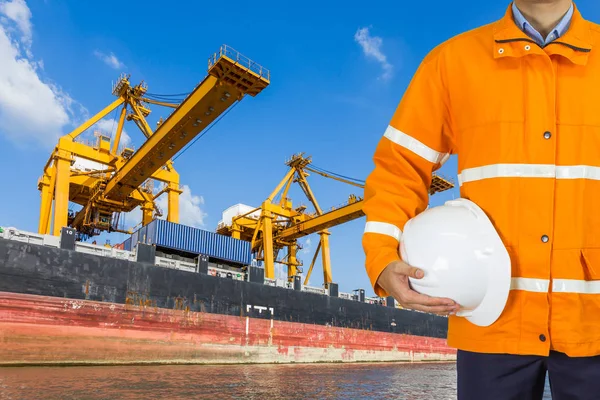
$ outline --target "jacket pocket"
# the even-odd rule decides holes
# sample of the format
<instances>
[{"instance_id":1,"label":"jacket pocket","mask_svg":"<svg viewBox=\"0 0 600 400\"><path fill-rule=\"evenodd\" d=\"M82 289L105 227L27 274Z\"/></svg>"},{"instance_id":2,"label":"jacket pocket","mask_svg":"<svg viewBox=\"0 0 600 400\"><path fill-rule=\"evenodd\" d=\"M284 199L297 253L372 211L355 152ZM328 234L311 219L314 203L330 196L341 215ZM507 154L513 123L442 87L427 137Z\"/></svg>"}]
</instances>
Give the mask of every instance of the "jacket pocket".
<instances>
[{"instance_id":1,"label":"jacket pocket","mask_svg":"<svg viewBox=\"0 0 600 400\"><path fill-rule=\"evenodd\" d=\"M585 280L600 280L600 248L585 248L581 250L582 264L584 271Z\"/></svg>"}]
</instances>

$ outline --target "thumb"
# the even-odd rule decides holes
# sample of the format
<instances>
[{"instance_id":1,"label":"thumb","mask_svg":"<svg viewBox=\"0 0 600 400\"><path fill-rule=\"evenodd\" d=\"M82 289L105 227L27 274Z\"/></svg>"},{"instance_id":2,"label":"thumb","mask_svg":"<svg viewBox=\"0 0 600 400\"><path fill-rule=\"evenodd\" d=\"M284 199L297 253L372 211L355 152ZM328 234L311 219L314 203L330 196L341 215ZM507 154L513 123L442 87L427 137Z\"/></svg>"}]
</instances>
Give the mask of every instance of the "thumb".
<instances>
[{"instance_id":1,"label":"thumb","mask_svg":"<svg viewBox=\"0 0 600 400\"><path fill-rule=\"evenodd\" d=\"M424 273L421 269L414 267L410 267L410 276L418 279L423 278L424 274Z\"/></svg>"},{"instance_id":2,"label":"thumb","mask_svg":"<svg viewBox=\"0 0 600 400\"><path fill-rule=\"evenodd\" d=\"M424 274L424 271L416 267L413 267L409 265L404 262L403 261L401 267L399 270L400 273L417 279L423 278Z\"/></svg>"}]
</instances>

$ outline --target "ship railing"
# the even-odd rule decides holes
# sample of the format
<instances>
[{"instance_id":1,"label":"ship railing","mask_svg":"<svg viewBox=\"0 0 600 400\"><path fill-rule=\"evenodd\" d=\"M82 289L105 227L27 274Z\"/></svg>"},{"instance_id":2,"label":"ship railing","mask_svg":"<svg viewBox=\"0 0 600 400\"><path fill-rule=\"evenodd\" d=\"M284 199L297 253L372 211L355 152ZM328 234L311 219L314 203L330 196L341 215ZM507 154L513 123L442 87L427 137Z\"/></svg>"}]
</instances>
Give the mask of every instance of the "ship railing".
<instances>
[{"instance_id":1,"label":"ship railing","mask_svg":"<svg viewBox=\"0 0 600 400\"><path fill-rule=\"evenodd\" d=\"M44 245L54 247L59 247L60 242L59 238L51 235L46 235L35 233L23 231L17 229L13 227L2 227L2 232L0 235L3 239L13 240L25 243L32 244Z\"/></svg>"},{"instance_id":2,"label":"ship railing","mask_svg":"<svg viewBox=\"0 0 600 400\"><path fill-rule=\"evenodd\" d=\"M121 259L131 261L135 261L135 256L132 252L125 250L110 247L106 247L102 245L96 245L83 242L76 242L75 249L77 251L83 253L101 256Z\"/></svg>"},{"instance_id":3,"label":"ship railing","mask_svg":"<svg viewBox=\"0 0 600 400\"><path fill-rule=\"evenodd\" d=\"M197 272L197 264L184 261L176 260L156 256L155 259L155 264L162 267L173 269L181 270L191 272Z\"/></svg>"},{"instance_id":4,"label":"ship railing","mask_svg":"<svg viewBox=\"0 0 600 400\"><path fill-rule=\"evenodd\" d=\"M339 297L343 299L352 300L354 299L354 296L352 294L348 293L339 292Z\"/></svg>"},{"instance_id":5,"label":"ship railing","mask_svg":"<svg viewBox=\"0 0 600 400\"><path fill-rule=\"evenodd\" d=\"M302 291L304 291L312 293L324 295L328 294L326 289L322 288L307 286L303 286L302 289Z\"/></svg>"},{"instance_id":6,"label":"ship railing","mask_svg":"<svg viewBox=\"0 0 600 400\"><path fill-rule=\"evenodd\" d=\"M266 278L264 280L264 284L268 286L276 287L277 285L277 281L276 279Z\"/></svg>"},{"instance_id":7,"label":"ship railing","mask_svg":"<svg viewBox=\"0 0 600 400\"><path fill-rule=\"evenodd\" d=\"M384 299L383 299L379 297L365 297L365 302L370 304L383 305L385 304Z\"/></svg>"},{"instance_id":8,"label":"ship railing","mask_svg":"<svg viewBox=\"0 0 600 400\"><path fill-rule=\"evenodd\" d=\"M216 267L209 267L208 270L209 275L214 276L225 278L228 278L238 280L245 280L245 277L243 273L229 270Z\"/></svg>"},{"instance_id":9,"label":"ship railing","mask_svg":"<svg viewBox=\"0 0 600 400\"><path fill-rule=\"evenodd\" d=\"M282 279L277 279L265 278L264 280L264 284L269 286L286 288L289 289L293 289L293 283L286 281L288 280Z\"/></svg>"},{"instance_id":10,"label":"ship railing","mask_svg":"<svg viewBox=\"0 0 600 400\"><path fill-rule=\"evenodd\" d=\"M294 289L293 282L290 282L286 279L276 279L276 283L277 287L287 288L288 289Z\"/></svg>"},{"instance_id":11,"label":"ship railing","mask_svg":"<svg viewBox=\"0 0 600 400\"><path fill-rule=\"evenodd\" d=\"M214 53L208 60L208 70L210 70L217 62L221 57L227 57L235 63L245 69L253 72L259 76L270 80L270 71L240 53L231 47L226 45L222 45L218 52Z\"/></svg>"}]
</instances>

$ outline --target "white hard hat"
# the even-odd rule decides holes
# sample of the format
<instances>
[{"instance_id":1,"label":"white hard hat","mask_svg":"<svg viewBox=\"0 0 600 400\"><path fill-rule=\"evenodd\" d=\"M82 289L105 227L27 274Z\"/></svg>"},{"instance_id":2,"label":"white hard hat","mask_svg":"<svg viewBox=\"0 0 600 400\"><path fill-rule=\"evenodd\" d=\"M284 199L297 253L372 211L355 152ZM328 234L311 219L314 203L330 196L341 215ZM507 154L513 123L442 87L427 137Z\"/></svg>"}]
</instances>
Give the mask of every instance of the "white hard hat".
<instances>
[{"instance_id":1,"label":"white hard hat","mask_svg":"<svg viewBox=\"0 0 600 400\"><path fill-rule=\"evenodd\" d=\"M456 200L451 200L440 206L429 208L410 220L405 224L400 250L403 261L424 271L424 277L420 279L409 278L411 287L417 292L431 296L449 298L457 302L461 307L460 311L456 314L479 326L489 326L497 320L503 311L507 301L511 283L511 261L506 248L491 222L482 209L470 200L461 198Z\"/></svg>"}]
</instances>

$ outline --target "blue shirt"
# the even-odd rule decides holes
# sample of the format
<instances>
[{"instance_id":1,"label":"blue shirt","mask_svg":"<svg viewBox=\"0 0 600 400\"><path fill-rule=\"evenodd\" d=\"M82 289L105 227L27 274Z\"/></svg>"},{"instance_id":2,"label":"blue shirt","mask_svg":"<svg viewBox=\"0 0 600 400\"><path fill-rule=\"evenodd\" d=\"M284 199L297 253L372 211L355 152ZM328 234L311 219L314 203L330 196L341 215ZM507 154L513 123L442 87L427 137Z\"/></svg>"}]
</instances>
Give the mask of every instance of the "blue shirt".
<instances>
[{"instance_id":1,"label":"blue shirt","mask_svg":"<svg viewBox=\"0 0 600 400\"><path fill-rule=\"evenodd\" d=\"M513 17L517 25L520 29L542 47L546 45L561 36L567 31L570 24L574 9L573 4L572 4L568 11L555 27L548 35L545 39L542 36L526 19L513 2L512 7Z\"/></svg>"}]
</instances>

